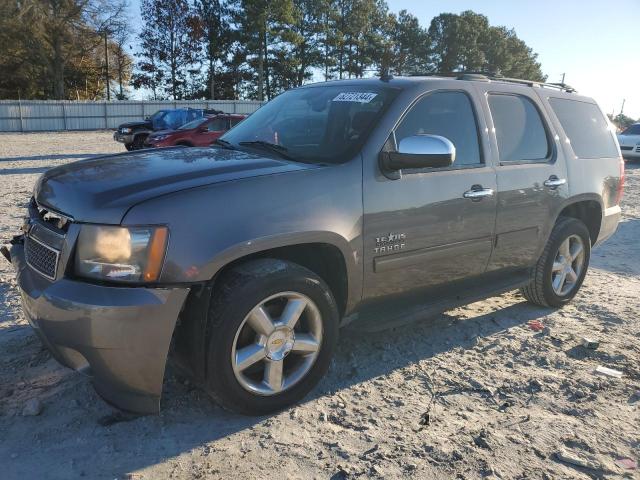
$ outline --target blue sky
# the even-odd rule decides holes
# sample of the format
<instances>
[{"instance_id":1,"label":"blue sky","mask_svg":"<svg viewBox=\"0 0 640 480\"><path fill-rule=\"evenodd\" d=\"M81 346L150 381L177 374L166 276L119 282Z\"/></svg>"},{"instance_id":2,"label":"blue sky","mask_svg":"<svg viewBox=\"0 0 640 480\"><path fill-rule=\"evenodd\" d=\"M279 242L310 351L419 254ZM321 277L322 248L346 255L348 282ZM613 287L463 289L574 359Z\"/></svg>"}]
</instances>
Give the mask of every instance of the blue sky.
<instances>
[{"instance_id":1,"label":"blue sky","mask_svg":"<svg viewBox=\"0 0 640 480\"><path fill-rule=\"evenodd\" d=\"M560 81L564 72L566 82L583 94L594 97L607 113L619 113L623 100L627 100L623 111L634 118L640 117L640 0L611 0L607 1L587 0L543 0L529 1L505 0L477 1L465 0L387 0L391 10L396 12L405 9L418 17L422 25L427 27L433 17L444 12L458 13L469 9L487 16L491 24L514 28L518 36L528 44L539 56L543 72L548 75L551 82ZM133 0L131 10L135 25L139 23L139 0Z\"/></svg>"}]
</instances>

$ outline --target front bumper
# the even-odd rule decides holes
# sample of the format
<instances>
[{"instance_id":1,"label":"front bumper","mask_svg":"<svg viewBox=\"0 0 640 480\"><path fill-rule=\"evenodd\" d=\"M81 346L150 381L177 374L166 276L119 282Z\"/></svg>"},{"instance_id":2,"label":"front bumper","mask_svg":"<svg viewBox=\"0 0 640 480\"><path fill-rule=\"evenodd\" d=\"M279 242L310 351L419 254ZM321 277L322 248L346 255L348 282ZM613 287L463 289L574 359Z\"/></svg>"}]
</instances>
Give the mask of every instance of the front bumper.
<instances>
[{"instance_id":1,"label":"front bumper","mask_svg":"<svg viewBox=\"0 0 640 480\"><path fill-rule=\"evenodd\" d=\"M134 139L134 135L132 134L123 134L115 131L114 136L114 140L121 143L125 144L129 144L133 143Z\"/></svg>"},{"instance_id":2,"label":"front bumper","mask_svg":"<svg viewBox=\"0 0 640 480\"><path fill-rule=\"evenodd\" d=\"M90 376L97 392L107 401L124 410L139 413L155 413L159 411L164 373L170 342L178 316L189 290L188 288L147 288L102 286L63 278L53 283L26 265L23 245L15 242L10 251L11 260L17 272L17 280L26 317L42 341L60 363Z\"/></svg>"}]
</instances>

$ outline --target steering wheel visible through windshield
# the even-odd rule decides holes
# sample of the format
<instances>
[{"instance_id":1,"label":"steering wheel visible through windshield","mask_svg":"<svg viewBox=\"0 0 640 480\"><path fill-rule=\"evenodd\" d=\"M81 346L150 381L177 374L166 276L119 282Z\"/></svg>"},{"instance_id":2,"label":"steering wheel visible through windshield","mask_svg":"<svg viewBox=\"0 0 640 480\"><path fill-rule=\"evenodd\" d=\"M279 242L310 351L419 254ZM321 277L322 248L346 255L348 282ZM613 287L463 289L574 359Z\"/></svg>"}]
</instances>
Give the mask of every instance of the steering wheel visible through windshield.
<instances>
[{"instance_id":1,"label":"steering wheel visible through windshield","mask_svg":"<svg viewBox=\"0 0 640 480\"><path fill-rule=\"evenodd\" d=\"M387 86L349 85L329 85L302 88L287 91L268 103L223 136L221 140L236 148L251 148L251 144L257 146L267 144L276 145L293 160L312 163L342 163L351 158L360 148L379 119L395 97L398 90Z\"/></svg>"}]
</instances>

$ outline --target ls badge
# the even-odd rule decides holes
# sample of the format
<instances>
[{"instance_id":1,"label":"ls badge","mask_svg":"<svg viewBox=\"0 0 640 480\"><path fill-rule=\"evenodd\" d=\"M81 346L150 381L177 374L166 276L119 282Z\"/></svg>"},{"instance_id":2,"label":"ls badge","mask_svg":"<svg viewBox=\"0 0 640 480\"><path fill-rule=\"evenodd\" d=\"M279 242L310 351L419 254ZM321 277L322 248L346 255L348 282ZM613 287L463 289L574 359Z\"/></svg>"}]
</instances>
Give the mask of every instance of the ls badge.
<instances>
[{"instance_id":1,"label":"ls badge","mask_svg":"<svg viewBox=\"0 0 640 480\"><path fill-rule=\"evenodd\" d=\"M405 247L406 233L389 233L387 236L376 237L376 246L374 249L375 254L396 252L404 249Z\"/></svg>"}]
</instances>

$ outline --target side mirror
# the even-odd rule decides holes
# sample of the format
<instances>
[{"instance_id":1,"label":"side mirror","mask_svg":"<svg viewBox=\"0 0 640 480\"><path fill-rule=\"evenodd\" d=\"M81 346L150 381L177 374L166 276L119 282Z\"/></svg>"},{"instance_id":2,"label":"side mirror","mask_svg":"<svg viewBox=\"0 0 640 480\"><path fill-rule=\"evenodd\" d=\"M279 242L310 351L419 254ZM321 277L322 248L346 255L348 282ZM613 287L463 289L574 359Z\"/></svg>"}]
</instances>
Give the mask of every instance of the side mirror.
<instances>
[{"instance_id":1,"label":"side mirror","mask_svg":"<svg viewBox=\"0 0 640 480\"><path fill-rule=\"evenodd\" d=\"M396 151L391 151L383 152L381 158L381 162L383 170L394 172L406 169L439 168L451 166L455 160L455 147L451 141L444 137L436 135L423 134L407 137L401 140Z\"/></svg>"}]
</instances>

